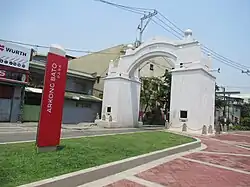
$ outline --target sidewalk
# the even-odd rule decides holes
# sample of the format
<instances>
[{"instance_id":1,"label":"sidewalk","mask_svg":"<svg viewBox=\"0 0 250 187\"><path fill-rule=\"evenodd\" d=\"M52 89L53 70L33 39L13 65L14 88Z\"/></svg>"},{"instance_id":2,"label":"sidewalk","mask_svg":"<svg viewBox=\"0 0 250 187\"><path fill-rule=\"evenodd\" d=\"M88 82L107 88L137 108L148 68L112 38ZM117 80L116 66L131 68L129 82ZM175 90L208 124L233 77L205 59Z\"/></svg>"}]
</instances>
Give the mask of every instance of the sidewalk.
<instances>
[{"instance_id":1,"label":"sidewalk","mask_svg":"<svg viewBox=\"0 0 250 187\"><path fill-rule=\"evenodd\" d=\"M164 187L168 186L193 187L213 187L217 186L224 187L236 187L234 186L248 187L250 183L250 149L241 147L234 145L235 140L240 143L243 141L250 145L250 133L222 135L215 137L204 137L206 136L199 137L203 143L203 150L196 149L196 151L186 152L163 158L117 174L89 183L81 185L80 187L137 187ZM233 143L229 142L233 140Z\"/></svg>"},{"instance_id":2,"label":"sidewalk","mask_svg":"<svg viewBox=\"0 0 250 187\"><path fill-rule=\"evenodd\" d=\"M115 128L103 128L98 126L93 122L82 122L84 123L72 124L62 124L62 129L75 130L114 130ZM3 129L7 128L12 129L10 128L23 129L36 129L38 125L38 122L33 122L15 123L9 123L1 122L0 125L0 130L1 128ZM143 126L142 128L146 130L149 129L162 129L165 127L163 126L151 126L147 125L149 126ZM133 128L119 128L120 129L125 129L129 130L130 129L135 129ZM117 130L118 128L116 128Z\"/></svg>"}]
</instances>

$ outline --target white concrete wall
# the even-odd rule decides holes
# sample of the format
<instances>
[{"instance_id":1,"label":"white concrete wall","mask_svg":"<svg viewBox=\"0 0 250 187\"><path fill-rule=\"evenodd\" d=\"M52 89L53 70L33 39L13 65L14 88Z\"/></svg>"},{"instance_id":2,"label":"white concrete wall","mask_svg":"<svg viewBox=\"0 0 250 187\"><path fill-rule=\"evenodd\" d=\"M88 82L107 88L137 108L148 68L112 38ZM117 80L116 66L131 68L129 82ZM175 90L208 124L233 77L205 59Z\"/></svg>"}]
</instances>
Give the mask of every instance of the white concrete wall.
<instances>
[{"instance_id":1,"label":"white concrete wall","mask_svg":"<svg viewBox=\"0 0 250 187\"><path fill-rule=\"evenodd\" d=\"M195 130L201 129L203 125L214 125L214 113L215 91L215 78L208 73L201 69L191 70L187 70L174 70L172 73L171 103L170 110L170 122L172 123L172 127L179 127L184 123L180 121L180 110L188 110L188 120L186 123L189 128Z\"/></svg>"},{"instance_id":2,"label":"white concrete wall","mask_svg":"<svg viewBox=\"0 0 250 187\"><path fill-rule=\"evenodd\" d=\"M179 61L183 63L194 62L200 61L202 56L202 54L200 46L199 47L198 43L190 43L192 44L187 44L182 46L178 48L176 48L175 54L178 58L178 62Z\"/></svg>"},{"instance_id":3,"label":"white concrete wall","mask_svg":"<svg viewBox=\"0 0 250 187\"><path fill-rule=\"evenodd\" d=\"M193 40L191 31L187 31L186 36L183 40L170 42L164 39L152 39L135 49L129 49L126 51L126 55L120 57L119 62L110 64L107 79L106 77L104 85L103 106L102 113L105 114L107 106L111 106L112 110L111 114L114 122L115 120L119 126L130 127L136 125L138 122L139 106L140 82L133 81L139 67L152 58L163 57L168 58L170 68L178 68L173 71L171 106L171 112L170 117L174 126L180 126L179 114L180 110L188 110L188 120L187 124L189 128L196 130L197 129L201 129L203 125L213 125L214 121L214 108L215 86L215 78L208 73L209 68L204 66L208 63L203 59L200 46L198 42ZM179 63L184 63L184 68L179 68Z\"/></svg>"},{"instance_id":4,"label":"white concrete wall","mask_svg":"<svg viewBox=\"0 0 250 187\"><path fill-rule=\"evenodd\" d=\"M104 98L102 106L102 116L104 113L107 117L108 121L108 117L106 111L106 107L111 106L111 112L112 120L121 126L127 127L131 127L136 126L138 122L139 110L140 87L140 82L135 81L131 81L127 79L117 76L113 76L115 77L105 79L104 86ZM130 117L133 116L132 118Z\"/></svg>"}]
</instances>

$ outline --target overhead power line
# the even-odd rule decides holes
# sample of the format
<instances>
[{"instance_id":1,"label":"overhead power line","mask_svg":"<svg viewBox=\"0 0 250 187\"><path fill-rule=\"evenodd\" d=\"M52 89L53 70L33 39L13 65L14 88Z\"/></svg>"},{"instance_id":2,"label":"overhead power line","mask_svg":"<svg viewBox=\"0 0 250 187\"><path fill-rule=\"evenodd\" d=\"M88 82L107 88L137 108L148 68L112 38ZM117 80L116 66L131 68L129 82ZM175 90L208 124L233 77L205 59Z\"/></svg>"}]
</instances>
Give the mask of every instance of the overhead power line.
<instances>
[{"instance_id":1,"label":"overhead power line","mask_svg":"<svg viewBox=\"0 0 250 187\"><path fill-rule=\"evenodd\" d=\"M165 27L166 30L166 27L170 29L167 29L168 31L169 32L175 36L179 39L182 39L184 35L183 32L178 31L169 25L161 19L160 18L156 16L156 19L162 23ZM158 24L160 26L157 22L156 24Z\"/></svg>"},{"instance_id":2,"label":"overhead power line","mask_svg":"<svg viewBox=\"0 0 250 187\"><path fill-rule=\"evenodd\" d=\"M211 51L206 49L205 47L203 50L203 51L205 54L209 54L212 58L222 63L238 70L242 71L246 68L243 68L242 66L235 64L234 64L229 61L222 58L221 55L216 55L215 53L211 53Z\"/></svg>"},{"instance_id":3,"label":"overhead power line","mask_svg":"<svg viewBox=\"0 0 250 187\"><path fill-rule=\"evenodd\" d=\"M159 24L156 20L152 19L151 19L153 23L154 23L162 28L176 37L176 38L180 39L182 38L173 32L168 28L160 23Z\"/></svg>"},{"instance_id":4,"label":"overhead power line","mask_svg":"<svg viewBox=\"0 0 250 187\"><path fill-rule=\"evenodd\" d=\"M106 52L100 51L83 50L75 49L65 48L64 50L70 52L82 53L89 54L97 53L98 54L103 54L118 55L119 53ZM9 43L17 44L31 47L38 48L44 48L48 49L51 47L49 46L34 44L20 42L9 40L0 39L0 41L6 42Z\"/></svg>"},{"instance_id":5,"label":"overhead power line","mask_svg":"<svg viewBox=\"0 0 250 187\"><path fill-rule=\"evenodd\" d=\"M175 28L181 33L182 36L184 34L183 30L171 21L165 16L161 13L159 11L159 15L160 15L167 21Z\"/></svg>"},{"instance_id":6,"label":"overhead power line","mask_svg":"<svg viewBox=\"0 0 250 187\"><path fill-rule=\"evenodd\" d=\"M117 7L125 8L139 11L147 12L147 13L151 11L154 11L155 9L146 8L136 7L122 5L117 3L113 3L109 1L101 0L93 0L95 1L103 3Z\"/></svg>"},{"instance_id":7,"label":"overhead power line","mask_svg":"<svg viewBox=\"0 0 250 187\"><path fill-rule=\"evenodd\" d=\"M184 34L183 30L165 16L160 12L158 10L145 8L141 8L129 6L127 6L115 3L112 3L108 1L100 0L94 0L100 2L114 6L118 8L126 8L127 10L138 11L140 11L135 13L140 13L151 11L153 10L158 12L158 14L164 19L159 18L159 16L156 16L155 19L151 19L154 23L161 27L168 32L172 34L179 39L181 39L182 38ZM218 53L202 44L202 48L203 52L208 53L210 54L212 58L222 63L235 69L239 70L243 73L245 73L250 76L249 67L234 61L221 55Z\"/></svg>"},{"instance_id":8,"label":"overhead power line","mask_svg":"<svg viewBox=\"0 0 250 187\"><path fill-rule=\"evenodd\" d=\"M222 59L230 62L231 63L243 68L247 69L250 68L249 66L246 66L234 61L219 54L213 50L208 48L209 47L207 47L203 45L202 44L202 48L205 50L207 50L207 51L216 55Z\"/></svg>"}]
</instances>

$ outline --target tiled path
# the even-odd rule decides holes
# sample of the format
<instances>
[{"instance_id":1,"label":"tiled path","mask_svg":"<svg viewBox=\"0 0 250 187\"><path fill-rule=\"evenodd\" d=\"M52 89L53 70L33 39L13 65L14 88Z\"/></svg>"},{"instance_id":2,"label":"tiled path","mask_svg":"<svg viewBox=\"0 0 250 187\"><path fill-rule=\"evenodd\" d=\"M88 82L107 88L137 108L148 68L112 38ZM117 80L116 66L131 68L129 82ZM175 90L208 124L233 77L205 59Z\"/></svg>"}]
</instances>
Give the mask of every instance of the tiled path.
<instances>
[{"instance_id":1,"label":"tiled path","mask_svg":"<svg viewBox=\"0 0 250 187\"><path fill-rule=\"evenodd\" d=\"M239 132L239 133L220 135L215 137L199 137L206 148L202 150L201 149L168 157L140 166L105 178L88 184L83 185L80 187L161 187L239 187L250 187L250 133L243 133Z\"/></svg>"}]
</instances>

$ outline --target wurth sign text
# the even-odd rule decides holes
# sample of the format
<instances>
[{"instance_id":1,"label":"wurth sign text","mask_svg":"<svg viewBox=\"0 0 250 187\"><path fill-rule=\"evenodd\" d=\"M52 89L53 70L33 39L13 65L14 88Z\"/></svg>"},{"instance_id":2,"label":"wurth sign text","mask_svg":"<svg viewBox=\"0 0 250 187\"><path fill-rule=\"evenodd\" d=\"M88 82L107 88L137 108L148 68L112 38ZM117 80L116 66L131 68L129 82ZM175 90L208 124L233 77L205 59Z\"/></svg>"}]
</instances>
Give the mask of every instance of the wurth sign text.
<instances>
[{"instance_id":1,"label":"wurth sign text","mask_svg":"<svg viewBox=\"0 0 250 187\"><path fill-rule=\"evenodd\" d=\"M0 45L0 65L3 65L18 68L28 70L29 68L29 64L31 53L31 49L25 47L10 43L5 42L1 42Z\"/></svg>"}]
</instances>

